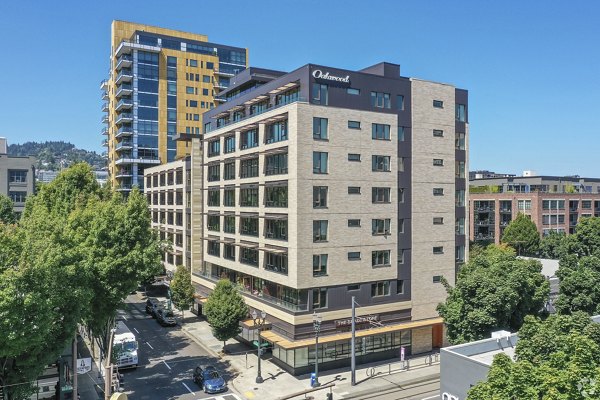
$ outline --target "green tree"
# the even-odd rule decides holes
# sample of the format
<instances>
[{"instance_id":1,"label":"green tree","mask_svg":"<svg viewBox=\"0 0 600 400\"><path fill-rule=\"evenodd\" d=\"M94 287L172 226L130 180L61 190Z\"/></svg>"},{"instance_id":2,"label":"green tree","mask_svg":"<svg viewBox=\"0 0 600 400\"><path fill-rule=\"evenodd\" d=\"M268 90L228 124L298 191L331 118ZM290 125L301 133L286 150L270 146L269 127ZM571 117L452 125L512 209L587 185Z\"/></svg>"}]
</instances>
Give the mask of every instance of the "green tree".
<instances>
[{"instance_id":1,"label":"green tree","mask_svg":"<svg viewBox=\"0 0 600 400\"><path fill-rule=\"evenodd\" d=\"M13 224L17 222L16 216L13 210L14 205L10 198L0 193L0 223L7 224Z\"/></svg>"},{"instance_id":2,"label":"green tree","mask_svg":"<svg viewBox=\"0 0 600 400\"><path fill-rule=\"evenodd\" d=\"M510 222L505 229L501 240L502 242L511 246L517 250L518 255L535 255L539 249L540 236L536 226L529 217L522 213L519 213L516 219Z\"/></svg>"},{"instance_id":3,"label":"green tree","mask_svg":"<svg viewBox=\"0 0 600 400\"><path fill-rule=\"evenodd\" d=\"M171 296L172 301L176 308L180 310L182 314L182 322L184 318L184 311L192 306L194 299L195 290L191 282L191 275L189 270L184 265L179 265L176 269L173 279L170 284Z\"/></svg>"},{"instance_id":4,"label":"green tree","mask_svg":"<svg viewBox=\"0 0 600 400\"><path fill-rule=\"evenodd\" d=\"M600 397L600 358L598 336L598 324L592 322L587 314L577 313L572 316L553 315L544 321L529 316L519 332L519 339L515 352L516 361L511 360L506 354L502 353L496 356L493 362L486 381L480 382L469 391L468 399L478 400L497 399L559 399L563 400L596 399Z\"/></svg>"},{"instance_id":5,"label":"green tree","mask_svg":"<svg viewBox=\"0 0 600 400\"><path fill-rule=\"evenodd\" d=\"M213 335L217 340L223 341L223 350L225 350L225 342L239 334L240 330L238 323L248 315L248 309L242 297L238 292L234 285L227 279L222 279L216 285L213 291L210 295L205 305L207 319L212 329Z\"/></svg>"},{"instance_id":6,"label":"green tree","mask_svg":"<svg viewBox=\"0 0 600 400\"><path fill-rule=\"evenodd\" d=\"M456 286L452 287L444 280L448 295L446 301L438 306L438 311L445 321L449 341L455 344L482 339L489 336L492 331L500 329L515 331L520 328L526 315L539 315L549 295L549 284L541 273L541 264L537 261L517 258L513 249L509 247L491 245L473 257L459 271Z\"/></svg>"},{"instance_id":7,"label":"green tree","mask_svg":"<svg viewBox=\"0 0 600 400\"><path fill-rule=\"evenodd\" d=\"M555 231L551 231L548 235L542 238L539 247L540 257L550 259L558 259L564 254L565 248L565 242L566 236L563 232L559 233Z\"/></svg>"}]
</instances>

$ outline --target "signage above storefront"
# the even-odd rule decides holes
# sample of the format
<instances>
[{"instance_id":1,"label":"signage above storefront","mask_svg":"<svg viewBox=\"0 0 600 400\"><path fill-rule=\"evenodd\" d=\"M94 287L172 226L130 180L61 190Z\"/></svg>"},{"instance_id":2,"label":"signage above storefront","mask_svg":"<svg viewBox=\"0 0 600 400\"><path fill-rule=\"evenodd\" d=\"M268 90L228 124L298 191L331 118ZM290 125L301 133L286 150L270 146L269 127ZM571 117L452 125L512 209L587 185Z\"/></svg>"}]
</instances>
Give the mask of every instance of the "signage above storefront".
<instances>
[{"instance_id":1,"label":"signage above storefront","mask_svg":"<svg viewBox=\"0 0 600 400\"><path fill-rule=\"evenodd\" d=\"M355 321L356 325L360 325L369 324L373 322L379 321L379 316L377 315L368 315L366 316L359 316L355 317ZM341 328L350 327L352 323L352 318L347 318L349 319L337 320L335 321L336 325L336 328Z\"/></svg>"},{"instance_id":2,"label":"signage above storefront","mask_svg":"<svg viewBox=\"0 0 600 400\"><path fill-rule=\"evenodd\" d=\"M326 82L336 83L341 85L346 86L350 85L350 78L348 74L345 77L333 75L327 71L323 72L321 69L317 69L312 72L312 76L317 80L328 81Z\"/></svg>"}]
</instances>

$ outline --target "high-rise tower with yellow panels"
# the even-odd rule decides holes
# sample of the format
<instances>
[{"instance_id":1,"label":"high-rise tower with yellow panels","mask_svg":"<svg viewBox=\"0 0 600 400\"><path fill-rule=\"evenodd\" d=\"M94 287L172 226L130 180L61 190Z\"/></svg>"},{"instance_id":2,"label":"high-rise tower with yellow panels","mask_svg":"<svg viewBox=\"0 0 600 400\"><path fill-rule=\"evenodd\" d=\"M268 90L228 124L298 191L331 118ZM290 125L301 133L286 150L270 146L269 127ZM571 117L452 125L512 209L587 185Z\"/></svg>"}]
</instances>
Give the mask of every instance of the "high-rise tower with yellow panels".
<instances>
[{"instance_id":1,"label":"high-rise tower with yellow panels","mask_svg":"<svg viewBox=\"0 0 600 400\"><path fill-rule=\"evenodd\" d=\"M112 24L109 78L101 82L103 121L105 125L101 133L107 137L103 142L107 149L108 164L111 184L118 190L126 192L137 186L143 190L143 172L146 167L169 162L190 154L189 141L174 141L177 134L202 135L202 114L220 102L218 92L229 85L229 79L247 67L248 57L247 49L210 43L207 36L129 22L114 20Z\"/></svg>"}]
</instances>

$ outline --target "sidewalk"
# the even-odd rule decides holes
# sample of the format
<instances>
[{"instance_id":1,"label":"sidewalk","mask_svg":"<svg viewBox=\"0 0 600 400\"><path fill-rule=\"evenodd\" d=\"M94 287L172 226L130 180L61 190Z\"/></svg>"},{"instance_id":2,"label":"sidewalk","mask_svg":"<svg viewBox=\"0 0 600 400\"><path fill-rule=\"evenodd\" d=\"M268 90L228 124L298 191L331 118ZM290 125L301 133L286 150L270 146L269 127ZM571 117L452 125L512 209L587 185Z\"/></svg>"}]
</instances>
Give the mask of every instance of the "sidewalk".
<instances>
[{"instance_id":1,"label":"sidewalk","mask_svg":"<svg viewBox=\"0 0 600 400\"><path fill-rule=\"evenodd\" d=\"M99 377L98 368L94 359L92 359L91 369L92 370L85 374L78 375L78 390L81 400L94 400L103 399L103 394L97 385L103 388L103 381ZM78 342L78 358L84 358L91 357L90 351L86 342L83 338L79 337Z\"/></svg>"},{"instance_id":2,"label":"sidewalk","mask_svg":"<svg viewBox=\"0 0 600 400\"><path fill-rule=\"evenodd\" d=\"M223 343L216 340L212 335L210 327L206 321L195 318L187 319L181 328L189 337L215 356L227 361L238 372L232 371L233 379L230 385L248 400L258 399L262 400L275 399L304 390L310 389L310 375L295 377L286 372L268 360L268 356L264 356L261 360L261 372L264 382L260 384L255 383L257 372L257 360L256 351L235 340L228 340L227 345L228 354L222 355ZM395 365L397 372L388 373L389 364L384 361L376 363L360 365L356 372L356 386L352 387L349 368L325 371L319 374L320 385L335 383L333 390L335 399L350 399L364 395L406 386L422 382L439 379L439 364L424 365L425 355L410 358L411 366L409 371L398 371L399 365ZM312 394L318 399L324 399L328 388ZM298 395L297 400L305 397ZM370 378L367 374L376 375Z\"/></svg>"}]
</instances>

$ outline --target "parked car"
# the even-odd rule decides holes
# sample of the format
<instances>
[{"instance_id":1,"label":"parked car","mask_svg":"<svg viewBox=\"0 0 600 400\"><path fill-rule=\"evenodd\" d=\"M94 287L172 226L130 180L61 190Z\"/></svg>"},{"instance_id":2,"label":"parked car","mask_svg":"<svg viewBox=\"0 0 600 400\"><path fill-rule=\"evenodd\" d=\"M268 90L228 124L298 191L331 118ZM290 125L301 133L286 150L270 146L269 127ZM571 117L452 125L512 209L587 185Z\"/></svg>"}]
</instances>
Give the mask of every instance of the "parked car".
<instances>
[{"instance_id":1,"label":"parked car","mask_svg":"<svg viewBox=\"0 0 600 400\"><path fill-rule=\"evenodd\" d=\"M145 310L147 314L151 314L153 318L156 318L156 311L160 306L160 302L157 298L151 297L147 298L145 308Z\"/></svg>"},{"instance_id":2,"label":"parked car","mask_svg":"<svg viewBox=\"0 0 600 400\"><path fill-rule=\"evenodd\" d=\"M217 393L229 390L225 381L214 366L207 366L205 367L197 366L194 371L193 376L193 381L203 389L205 393Z\"/></svg>"},{"instance_id":3,"label":"parked car","mask_svg":"<svg viewBox=\"0 0 600 400\"><path fill-rule=\"evenodd\" d=\"M160 308L158 308L155 313L156 315L157 322L162 326L175 326L176 324L176 320L174 315L172 311L171 310L167 310Z\"/></svg>"}]
</instances>

